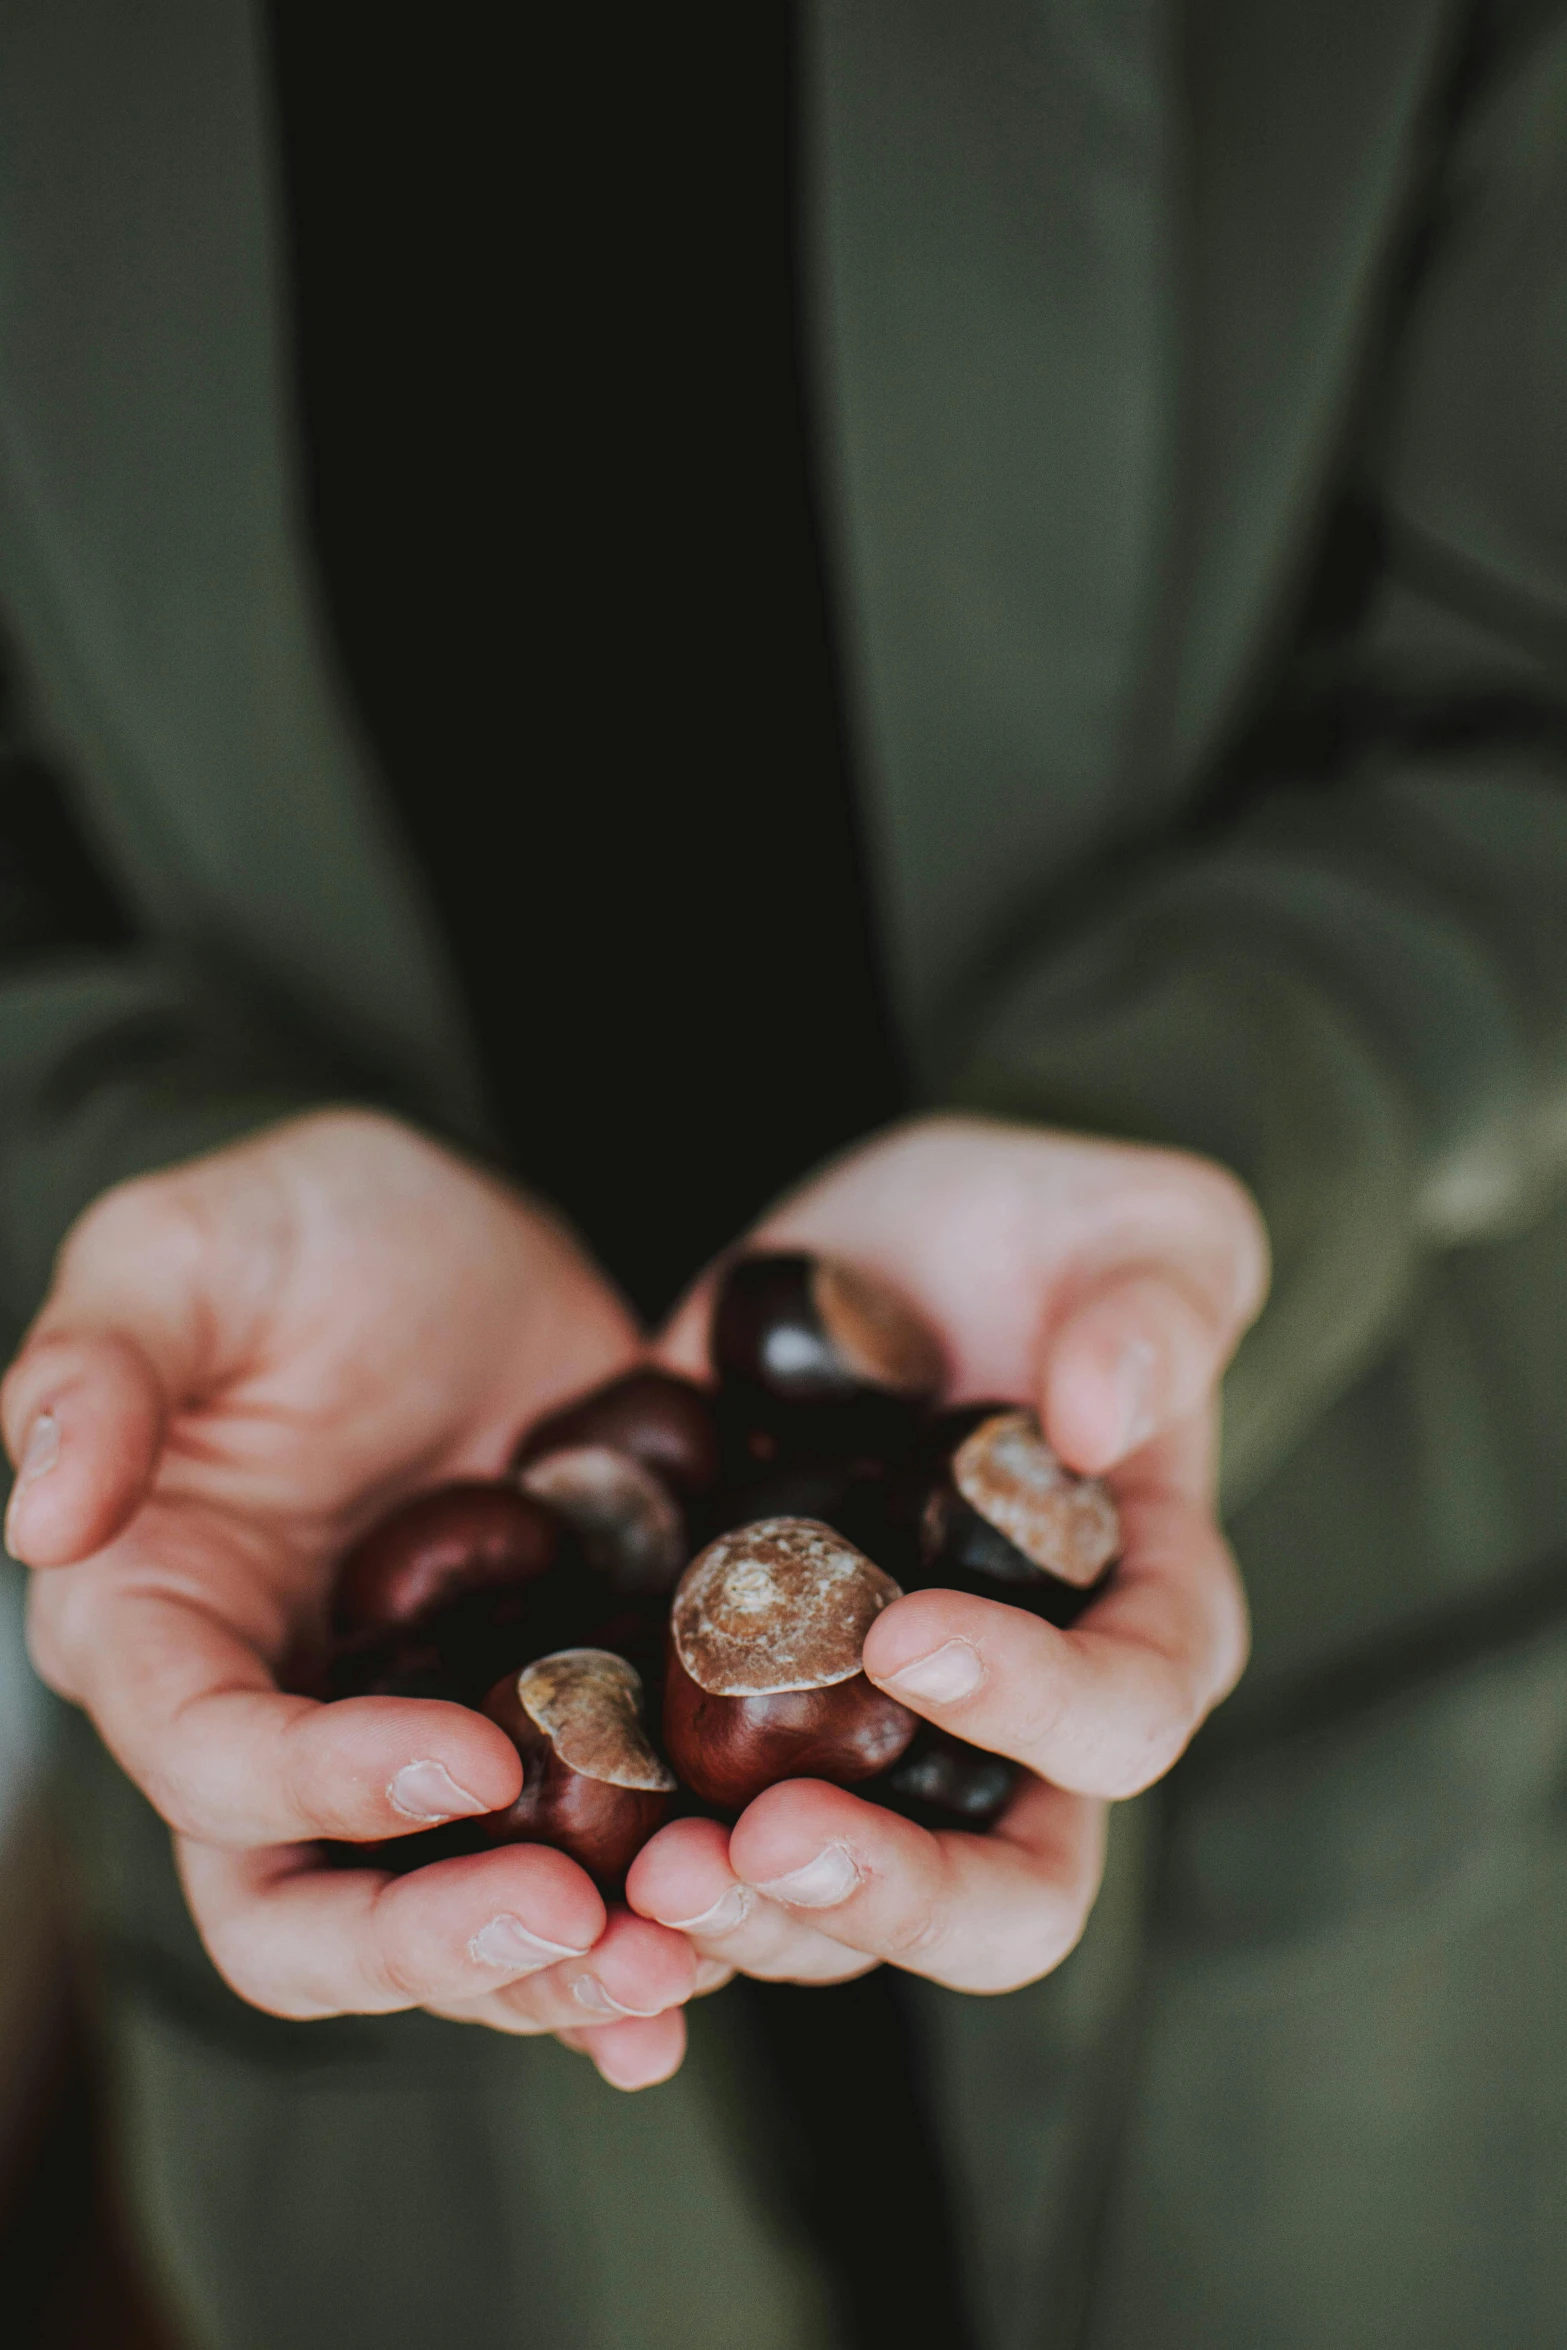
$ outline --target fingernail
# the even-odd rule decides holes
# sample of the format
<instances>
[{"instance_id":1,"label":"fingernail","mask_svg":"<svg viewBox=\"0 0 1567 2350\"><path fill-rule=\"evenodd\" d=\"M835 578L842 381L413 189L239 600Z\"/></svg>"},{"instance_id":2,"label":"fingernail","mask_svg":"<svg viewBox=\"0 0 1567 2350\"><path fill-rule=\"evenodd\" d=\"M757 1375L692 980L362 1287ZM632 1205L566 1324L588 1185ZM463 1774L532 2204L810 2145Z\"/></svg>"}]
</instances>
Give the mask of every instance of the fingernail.
<instances>
[{"instance_id":1,"label":"fingernail","mask_svg":"<svg viewBox=\"0 0 1567 2350\"><path fill-rule=\"evenodd\" d=\"M505 1968L515 1973L532 1972L571 1956L582 1956L582 1946L559 1945L533 1933L513 1914L503 1913L490 1921L471 1940L468 1946L471 1958L482 1965Z\"/></svg>"},{"instance_id":2,"label":"fingernail","mask_svg":"<svg viewBox=\"0 0 1567 2350\"><path fill-rule=\"evenodd\" d=\"M53 1414L46 1411L36 1416L29 1430L5 1514L3 1536L6 1547L14 1552L13 1536L16 1518L25 1490L55 1466L61 1445L59 1425Z\"/></svg>"},{"instance_id":3,"label":"fingernail","mask_svg":"<svg viewBox=\"0 0 1567 2350\"><path fill-rule=\"evenodd\" d=\"M770 1897L789 1904L814 1909L823 1909L837 1905L861 1882L861 1871L849 1851L843 1845L831 1844L804 1866L777 1880L761 1883L757 1889Z\"/></svg>"},{"instance_id":4,"label":"fingernail","mask_svg":"<svg viewBox=\"0 0 1567 2350\"><path fill-rule=\"evenodd\" d=\"M722 1934L733 1930L744 1922L754 1905L755 1895L749 1887L737 1883L729 1888L709 1910L694 1917L668 1922L674 1930L700 1936Z\"/></svg>"},{"instance_id":5,"label":"fingernail","mask_svg":"<svg viewBox=\"0 0 1567 2350\"><path fill-rule=\"evenodd\" d=\"M1121 1419L1117 1458L1134 1451L1151 1438L1156 1431L1155 1398L1156 1349L1151 1341L1142 1339L1130 1341L1123 1351L1114 1376Z\"/></svg>"},{"instance_id":6,"label":"fingernail","mask_svg":"<svg viewBox=\"0 0 1567 2350\"><path fill-rule=\"evenodd\" d=\"M29 1485L49 1472L56 1465L60 1450L60 1430L58 1421L51 1412L45 1411L37 1415L28 1434L17 1474L18 1487Z\"/></svg>"},{"instance_id":7,"label":"fingernail","mask_svg":"<svg viewBox=\"0 0 1567 2350\"><path fill-rule=\"evenodd\" d=\"M590 1974L578 1977L571 1986L573 1996L580 2005L592 2013L607 2017L645 2017L663 2012L659 2009L640 2009L626 2005L615 1999L595 1976Z\"/></svg>"},{"instance_id":8,"label":"fingernail","mask_svg":"<svg viewBox=\"0 0 1567 2350\"><path fill-rule=\"evenodd\" d=\"M429 1823L486 1813L491 1807L456 1782L442 1763L432 1760L419 1760L400 1768L387 1788L387 1796L392 1807L406 1817Z\"/></svg>"},{"instance_id":9,"label":"fingernail","mask_svg":"<svg viewBox=\"0 0 1567 2350\"><path fill-rule=\"evenodd\" d=\"M974 1646L965 1640L952 1640L887 1677L883 1687L934 1704L951 1704L971 1695L984 1679L984 1665Z\"/></svg>"}]
</instances>

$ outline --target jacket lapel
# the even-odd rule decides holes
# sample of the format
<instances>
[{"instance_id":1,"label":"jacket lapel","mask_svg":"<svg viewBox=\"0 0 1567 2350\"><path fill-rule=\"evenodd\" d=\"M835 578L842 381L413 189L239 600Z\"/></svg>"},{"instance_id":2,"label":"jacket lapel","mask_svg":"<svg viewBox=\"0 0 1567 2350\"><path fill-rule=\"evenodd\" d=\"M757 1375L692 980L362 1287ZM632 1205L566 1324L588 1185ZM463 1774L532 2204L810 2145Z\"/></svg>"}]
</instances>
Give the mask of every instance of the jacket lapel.
<instances>
[{"instance_id":1,"label":"jacket lapel","mask_svg":"<svg viewBox=\"0 0 1567 2350\"><path fill-rule=\"evenodd\" d=\"M988 942L1017 918L1045 876L1088 857L1108 834L1152 575L1170 501L1174 274L1170 258L1173 25L1163 0L822 0L814 13L817 221L825 389L840 511L839 566L858 673L861 727L900 998L929 1071L942 1057L941 1032Z\"/></svg>"},{"instance_id":2,"label":"jacket lapel","mask_svg":"<svg viewBox=\"0 0 1567 2350\"><path fill-rule=\"evenodd\" d=\"M0 11L0 588L39 698L38 716L154 938L340 1057L348 1082L367 1076L465 1128L474 1125L476 1086L455 998L430 919L345 712L300 531L265 57L258 11L242 0L169 0L127 11L112 0L51 0L51 6Z\"/></svg>"}]
</instances>

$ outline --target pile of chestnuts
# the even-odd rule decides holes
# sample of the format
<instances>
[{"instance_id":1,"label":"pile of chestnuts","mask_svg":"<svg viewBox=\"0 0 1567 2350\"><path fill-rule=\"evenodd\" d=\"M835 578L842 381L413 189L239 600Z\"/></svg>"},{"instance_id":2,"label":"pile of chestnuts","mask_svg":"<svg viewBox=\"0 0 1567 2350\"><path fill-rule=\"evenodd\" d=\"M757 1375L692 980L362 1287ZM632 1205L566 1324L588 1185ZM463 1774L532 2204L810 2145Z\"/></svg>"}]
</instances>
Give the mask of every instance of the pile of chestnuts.
<instances>
[{"instance_id":1,"label":"pile of chestnuts","mask_svg":"<svg viewBox=\"0 0 1567 2350\"><path fill-rule=\"evenodd\" d=\"M712 1392L657 1369L639 1369L557 1411L523 1434L505 1480L454 1482L416 1496L377 1524L340 1563L328 1639L292 1672L292 1685L326 1699L383 1693L449 1699L487 1713L515 1743L525 1768L523 1791L504 1811L341 1853L397 1869L488 1844L535 1840L567 1851L609 1889L658 1825L677 1810L731 1817L769 1785L797 1776L830 1780L929 1825L984 1830L1007 1803L1015 1767L930 1726L869 1682L861 1668L862 1641L877 1613L905 1590L938 1586L991 1596L1066 1626L1103 1588L1119 1549L1115 1507L1101 1483L1071 1474L1047 1446L1033 1413L1000 1403L937 1409L944 1368L939 1344L900 1298L850 1265L789 1251L733 1260L716 1297Z\"/></svg>"}]
</instances>

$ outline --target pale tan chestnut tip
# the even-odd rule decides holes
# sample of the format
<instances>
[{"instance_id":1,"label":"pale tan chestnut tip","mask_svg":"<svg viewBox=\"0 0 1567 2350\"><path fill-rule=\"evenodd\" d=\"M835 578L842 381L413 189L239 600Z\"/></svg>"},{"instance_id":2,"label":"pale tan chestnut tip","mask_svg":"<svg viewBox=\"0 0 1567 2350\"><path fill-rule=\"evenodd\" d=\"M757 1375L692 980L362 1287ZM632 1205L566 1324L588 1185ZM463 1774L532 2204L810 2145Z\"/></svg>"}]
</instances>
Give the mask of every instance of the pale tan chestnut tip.
<instances>
[{"instance_id":1,"label":"pale tan chestnut tip","mask_svg":"<svg viewBox=\"0 0 1567 2350\"><path fill-rule=\"evenodd\" d=\"M923 1397L933 1394L940 1386L944 1368L941 1350L933 1333L895 1291L853 1266L827 1257L814 1262L810 1277L811 1301L824 1334L849 1371L867 1383L900 1394Z\"/></svg>"},{"instance_id":2,"label":"pale tan chestnut tip","mask_svg":"<svg viewBox=\"0 0 1567 2350\"><path fill-rule=\"evenodd\" d=\"M734 1697L761 1696L829 1687L859 1674L864 1638L875 1617L902 1592L900 1586L828 1524L809 1518L777 1517L754 1522L718 1537L691 1562L675 1591L670 1625L677 1655L688 1676L710 1694Z\"/></svg>"},{"instance_id":3,"label":"pale tan chestnut tip","mask_svg":"<svg viewBox=\"0 0 1567 2350\"><path fill-rule=\"evenodd\" d=\"M609 1651L581 1648L559 1651L538 1660L518 1674L517 1698L531 1722L550 1740L558 1759L577 1774L619 1787L660 1794L673 1791L677 1782L650 1745L642 1722L643 1682L629 1662Z\"/></svg>"},{"instance_id":4,"label":"pale tan chestnut tip","mask_svg":"<svg viewBox=\"0 0 1567 2350\"><path fill-rule=\"evenodd\" d=\"M1044 1438L1035 1412L1020 1409L994 1415L971 1432L951 1457L951 1479L964 1500L1038 1568L1083 1589L1120 1553L1121 1537L1115 1502L1097 1479L1079 1477L1065 1467Z\"/></svg>"},{"instance_id":5,"label":"pale tan chestnut tip","mask_svg":"<svg viewBox=\"0 0 1567 2350\"><path fill-rule=\"evenodd\" d=\"M680 1509L657 1476L633 1456L604 1444L585 1444L558 1448L527 1463L517 1475L523 1490L555 1510L578 1534L591 1563L630 1589L663 1590L672 1581L681 1564L686 1542Z\"/></svg>"}]
</instances>

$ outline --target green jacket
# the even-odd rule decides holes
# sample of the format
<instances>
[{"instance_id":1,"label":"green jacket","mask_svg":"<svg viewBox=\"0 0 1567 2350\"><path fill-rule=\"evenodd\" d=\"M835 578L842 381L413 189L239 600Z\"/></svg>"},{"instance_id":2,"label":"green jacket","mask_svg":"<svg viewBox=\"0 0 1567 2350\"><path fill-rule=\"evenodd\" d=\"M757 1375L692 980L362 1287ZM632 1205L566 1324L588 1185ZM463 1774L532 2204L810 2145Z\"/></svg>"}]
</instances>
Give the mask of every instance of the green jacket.
<instances>
[{"instance_id":1,"label":"green jacket","mask_svg":"<svg viewBox=\"0 0 1567 2350\"><path fill-rule=\"evenodd\" d=\"M1187 0L821 0L810 12L815 323L835 551L894 992L927 1097L1188 1145L1226 1160L1257 1192L1276 1248L1276 1292L1230 1380L1226 1480L1258 1632L1250 1677L1155 1816L1129 1817L1090 1941L1055 1981L1001 2002L928 2000L986 2340L1140 2347L1555 2344L1566 2299L1567 2029L1559 1978L1567 1496L1567 12L1524 0ZM83 825L139 915L141 947L14 968L0 999L0 1274L19 1326L69 1217L104 1186L310 1101L368 1096L477 1141L484 1115L443 947L335 673L304 539L283 344L277 180L258 26L244 0L22 0L0 13L0 604L25 668L25 729L69 780ZM141 1808L86 1758L79 1765L146 2228L214 2342L306 2342L299 2297L336 2271L322 2180L376 2173L426 2219L398 2225L384 2304L333 2339L439 2340L478 2255L520 2276L517 2341L801 2344L829 2339L809 2261L770 2221L718 2002L682 2084L626 2107L551 2049L473 2047L424 2022L286 2028L248 2017L205 1975ZM530 2173L546 2125L585 2150L579 2188ZM528 2173L547 2243L500 2215L494 2180ZM640 2228L608 2239L591 2214L622 2163ZM657 2147L679 2135L706 2197L669 2199Z\"/></svg>"}]
</instances>

